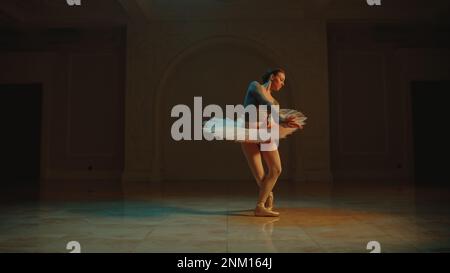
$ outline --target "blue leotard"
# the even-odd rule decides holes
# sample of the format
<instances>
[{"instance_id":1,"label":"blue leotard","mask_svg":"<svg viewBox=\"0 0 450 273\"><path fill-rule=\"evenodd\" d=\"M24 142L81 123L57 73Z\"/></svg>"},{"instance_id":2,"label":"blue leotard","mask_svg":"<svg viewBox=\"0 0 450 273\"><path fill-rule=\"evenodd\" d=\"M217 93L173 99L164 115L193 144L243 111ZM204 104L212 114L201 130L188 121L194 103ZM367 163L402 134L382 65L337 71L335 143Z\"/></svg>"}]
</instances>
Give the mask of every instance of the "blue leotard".
<instances>
[{"instance_id":1,"label":"blue leotard","mask_svg":"<svg viewBox=\"0 0 450 273\"><path fill-rule=\"evenodd\" d=\"M273 102L266 97L262 91L262 87L260 83L256 81L252 81L254 82L251 82L247 90L247 92L244 101L244 107L248 106L249 105L256 105L254 106L266 105L270 108L271 105L279 105L278 101L275 98ZM282 122L284 121L284 116L283 118L280 114L279 117L279 121Z\"/></svg>"}]
</instances>

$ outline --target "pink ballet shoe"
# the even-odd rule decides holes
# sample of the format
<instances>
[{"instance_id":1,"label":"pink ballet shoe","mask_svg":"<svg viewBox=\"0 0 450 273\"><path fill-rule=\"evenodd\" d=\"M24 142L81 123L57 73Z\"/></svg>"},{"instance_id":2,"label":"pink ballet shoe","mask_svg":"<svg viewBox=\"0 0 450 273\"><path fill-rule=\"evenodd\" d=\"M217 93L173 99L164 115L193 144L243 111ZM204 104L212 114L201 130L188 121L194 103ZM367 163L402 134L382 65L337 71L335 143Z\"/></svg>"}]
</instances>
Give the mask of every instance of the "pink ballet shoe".
<instances>
[{"instance_id":1,"label":"pink ballet shoe","mask_svg":"<svg viewBox=\"0 0 450 273\"><path fill-rule=\"evenodd\" d=\"M275 217L279 216L279 212L274 212L276 211L269 210L262 205L257 205L255 209L255 216L266 217Z\"/></svg>"}]
</instances>

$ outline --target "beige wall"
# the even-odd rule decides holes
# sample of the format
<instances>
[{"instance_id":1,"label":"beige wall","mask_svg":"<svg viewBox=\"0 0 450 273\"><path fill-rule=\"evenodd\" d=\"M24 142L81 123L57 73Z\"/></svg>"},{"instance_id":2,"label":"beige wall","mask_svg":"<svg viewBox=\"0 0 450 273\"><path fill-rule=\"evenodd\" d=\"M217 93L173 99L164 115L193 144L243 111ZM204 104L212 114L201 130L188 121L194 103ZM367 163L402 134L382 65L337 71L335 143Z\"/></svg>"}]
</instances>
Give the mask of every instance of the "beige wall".
<instances>
[{"instance_id":1,"label":"beige wall","mask_svg":"<svg viewBox=\"0 0 450 273\"><path fill-rule=\"evenodd\" d=\"M430 25L380 23L352 24L335 24L330 29L330 78L332 161L332 169L335 181L358 181L362 184L367 181L385 181L396 186L414 182L414 154L412 126L411 91L411 81L435 81L450 80L450 52L448 48L436 46L436 42L442 39L442 32Z\"/></svg>"},{"instance_id":2,"label":"beige wall","mask_svg":"<svg viewBox=\"0 0 450 273\"><path fill-rule=\"evenodd\" d=\"M123 167L123 119L125 58L121 30L104 30L71 32L51 38L52 32L43 31L37 36L37 30L24 32L15 37L21 37L10 42L17 44L13 47L20 50L4 50L0 52L0 63L3 69L0 75L0 84L42 83L43 88L41 162L41 190L77 188L81 181L106 180L110 184L119 184ZM22 43L32 37L31 43Z\"/></svg>"},{"instance_id":3,"label":"beige wall","mask_svg":"<svg viewBox=\"0 0 450 273\"><path fill-rule=\"evenodd\" d=\"M0 75L1 83L44 82L44 108L42 159L42 174L45 179L121 179L126 184L133 181L207 180L222 181L253 179L238 144L201 141L193 142L174 142L169 135L171 124L175 119L170 117L170 109L180 103L193 107L193 96L202 96L205 104L242 104L248 83L259 78L268 67L282 66L287 72L287 85L277 97L283 107L302 110L309 118L304 130L282 141L280 149L283 166L282 178L297 184L331 185L333 178L345 179L350 178L410 179L412 153L407 94L410 81L416 79L448 79L448 52L433 48L433 44L421 42L412 49L396 42L381 43L376 39L405 39L403 44L411 44L418 35L414 30L386 32L384 38L367 30L345 31L328 41L334 30L328 28L331 24L347 22L351 30L369 22L375 29L382 24L424 25L431 23L439 25L446 18L448 1L439 0L431 7L426 2L404 0L384 3L382 7L369 7L359 0L287 1L275 6L272 1L241 1L234 2L201 0L175 5L170 1L121 0L117 2L103 1L67 16L72 11L63 5L54 6L47 4L40 8L59 15L54 17L22 15L27 20L20 22L21 12L10 14L14 20L7 23L14 26L30 27L30 34L22 37L13 30L2 36L1 64L6 68ZM368 120L377 123L374 127L360 127L358 119L362 112ZM384 108L384 116L366 116L380 105ZM125 25L128 31L125 38L122 31L111 30L112 26ZM98 8L111 4L102 17L97 16ZM364 70L373 73L366 85ZM333 87L342 90L340 97L334 97ZM339 106L346 118L337 119ZM348 103L356 98L359 109ZM43 31L36 33L31 28L37 26ZM360 93L358 86L368 86ZM436 62L445 69L435 68ZM10 5L17 6L14 1L7 1ZM98 29L105 25L108 30Z\"/></svg>"}]
</instances>

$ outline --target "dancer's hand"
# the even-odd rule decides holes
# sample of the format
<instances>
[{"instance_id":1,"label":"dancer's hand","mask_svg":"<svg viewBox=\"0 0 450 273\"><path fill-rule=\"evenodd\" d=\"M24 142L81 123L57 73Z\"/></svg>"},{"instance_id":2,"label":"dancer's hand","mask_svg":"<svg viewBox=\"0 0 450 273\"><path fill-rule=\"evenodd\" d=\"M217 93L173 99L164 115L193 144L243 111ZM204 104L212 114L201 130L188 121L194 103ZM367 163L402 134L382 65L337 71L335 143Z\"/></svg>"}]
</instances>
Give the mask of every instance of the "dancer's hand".
<instances>
[{"instance_id":1,"label":"dancer's hand","mask_svg":"<svg viewBox=\"0 0 450 273\"><path fill-rule=\"evenodd\" d=\"M295 128L303 129L303 126L295 122L290 122L286 125L288 125L288 127Z\"/></svg>"},{"instance_id":2,"label":"dancer's hand","mask_svg":"<svg viewBox=\"0 0 450 273\"><path fill-rule=\"evenodd\" d=\"M295 123L295 118L294 116L290 116L286 118L286 121L285 121L288 126L288 127L295 128L303 129L303 126L299 124L296 121Z\"/></svg>"}]
</instances>

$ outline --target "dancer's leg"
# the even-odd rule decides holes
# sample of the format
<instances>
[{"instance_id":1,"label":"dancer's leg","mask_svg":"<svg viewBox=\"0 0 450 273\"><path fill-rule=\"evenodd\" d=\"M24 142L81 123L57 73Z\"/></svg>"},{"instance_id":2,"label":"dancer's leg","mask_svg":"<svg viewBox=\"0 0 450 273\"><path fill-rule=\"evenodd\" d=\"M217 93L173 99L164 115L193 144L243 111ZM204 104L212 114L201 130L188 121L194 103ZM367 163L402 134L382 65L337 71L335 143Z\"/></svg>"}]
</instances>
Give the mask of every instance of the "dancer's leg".
<instances>
[{"instance_id":1,"label":"dancer's leg","mask_svg":"<svg viewBox=\"0 0 450 273\"><path fill-rule=\"evenodd\" d=\"M277 180L281 173L282 169L281 165L281 161L278 150L271 151L260 151L268 168L268 174L264 178L262 182L260 187L260 191L258 200L258 204L264 204L266 201L277 181Z\"/></svg>"},{"instance_id":2,"label":"dancer's leg","mask_svg":"<svg viewBox=\"0 0 450 273\"><path fill-rule=\"evenodd\" d=\"M253 143L241 143L241 146L244 154L247 160L247 162L256 181L258 185L258 187L260 187L265 175L260 150L257 144Z\"/></svg>"},{"instance_id":3,"label":"dancer's leg","mask_svg":"<svg viewBox=\"0 0 450 273\"><path fill-rule=\"evenodd\" d=\"M259 145L254 143L241 143L242 149L252 173L257 183L259 188L260 188L265 175L265 172L263 167L262 158L260 150ZM272 210L273 204L273 193L271 192L268 199L265 203L265 207Z\"/></svg>"}]
</instances>

